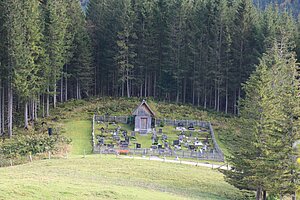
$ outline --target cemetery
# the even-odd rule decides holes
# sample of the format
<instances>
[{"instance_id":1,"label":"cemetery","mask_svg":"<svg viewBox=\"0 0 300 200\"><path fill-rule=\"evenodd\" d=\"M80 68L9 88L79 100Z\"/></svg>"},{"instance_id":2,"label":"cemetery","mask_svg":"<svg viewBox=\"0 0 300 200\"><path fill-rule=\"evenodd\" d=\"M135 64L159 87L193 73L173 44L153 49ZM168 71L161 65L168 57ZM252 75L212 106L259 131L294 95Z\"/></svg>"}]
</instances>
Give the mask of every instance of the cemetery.
<instances>
[{"instance_id":1,"label":"cemetery","mask_svg":"<svg viewBox=\"0 0 300 200\"><path fill-rule=\"evenodd\" d=\"M147 103L143 101L130 116L110 116L106 115L93 117L93 135L94 153L105 153L150 155L166 156L183 157L223 161L224 157L222 152L214 139L211 123L192 120L182 120L156 119L155 114L151 109Z\"/></svg>"}]
</instances>

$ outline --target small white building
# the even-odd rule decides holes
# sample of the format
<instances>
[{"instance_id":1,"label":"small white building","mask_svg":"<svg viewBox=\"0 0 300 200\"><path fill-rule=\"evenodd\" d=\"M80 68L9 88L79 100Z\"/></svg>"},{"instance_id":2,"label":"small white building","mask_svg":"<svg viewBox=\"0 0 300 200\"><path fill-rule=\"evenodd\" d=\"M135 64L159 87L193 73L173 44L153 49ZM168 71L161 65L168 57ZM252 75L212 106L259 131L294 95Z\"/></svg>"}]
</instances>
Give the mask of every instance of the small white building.
<instances>
[{"instance_id":1,"label":"small white building","mask_svg":"<svg viewBox=\"0 0 300 200\"><path fill-rule=\"evenodd\" d=\"M142 101L142 102L136 109L132 114L134 116L135 126L134 131L140 132L141 134L145 134L150 132L151 130L152 132L152 120L154 120L155 116L155 114L151 109L149 105L147 104L145 100Z\"/></svg>"}]
</instances>

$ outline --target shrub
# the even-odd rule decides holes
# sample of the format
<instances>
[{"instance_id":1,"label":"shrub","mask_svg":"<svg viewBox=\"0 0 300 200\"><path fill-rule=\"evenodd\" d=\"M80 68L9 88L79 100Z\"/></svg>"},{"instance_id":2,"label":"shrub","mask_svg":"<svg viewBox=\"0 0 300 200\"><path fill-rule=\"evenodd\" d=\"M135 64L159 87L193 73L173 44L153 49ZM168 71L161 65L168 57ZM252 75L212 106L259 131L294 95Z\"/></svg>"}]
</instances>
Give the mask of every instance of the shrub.
<instances>
[{"instance_id":1,"label":"shrub","mask_svg":"<svg viewBox=\"0 0 300 200\"><path fill-rule=\"evenodd\" d=\"M46 152L49 151L57 151L59 148L61 144L68 144L72 141L71 140L63 136L59 135L54 135L50 137L48 135L44 134L34 134L30 135L20 135L13 138L14 139L7 140L0 142L0 154L8 158L14 158L20 156L25 156L30 154L33 155Z\"/></svg>"}]
</instances>

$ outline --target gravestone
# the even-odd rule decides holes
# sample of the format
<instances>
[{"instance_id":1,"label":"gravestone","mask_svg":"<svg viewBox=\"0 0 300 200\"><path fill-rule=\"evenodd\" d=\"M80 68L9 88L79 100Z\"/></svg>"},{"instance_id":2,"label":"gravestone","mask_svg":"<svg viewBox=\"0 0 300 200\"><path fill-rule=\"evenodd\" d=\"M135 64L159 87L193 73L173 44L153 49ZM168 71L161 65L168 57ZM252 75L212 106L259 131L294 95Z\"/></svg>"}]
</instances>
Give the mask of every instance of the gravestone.
<instances>
[{"instance_id":1,"label":"gravestone","mask_svg":"<svg viewBox=\"0 0 300 200\"><path fill-rule=\"evenodd\" d=\"M104 129L102 126L100 130L101 132L102 133L103 133L105 129Z\"/></svg>"},{"instance_id":2,"label":"gravestone","mask_svg":"<svg viewBox=\"0 0 300 200\"><path fill-rule=\"evenodd\" d=\"M128 144L130 140L130 139L127 135L125 138L125 140Z\"/></svg>"},{"instance_id":3,"label":"gravestone","mask_svg":"<svg viewBox=\"0 0 300 200\"><path fill-rule=\"evenodd\" d=\"M132 132L131 133L131 137L136 137L136 133L134 131Z\"/></svg>"},{"instance_id":4,"label":"gravestone","mask_svg":"<svg viewBox=\"0 0 300 200\"><path fill-rule=\"evenodd\" d=\"M159 128L159 132L157 133L162 134L163 133L163 129L161 128Z\"/></svg>"},{"instance_id":5,"label":"gravestone","mask_svg":"<svg viewBox=\"0 0 300 200\"><path fill-rule=\"evenodd\" d=\"M179 140L174 140L173 142L173 146L178 145L179 145Z\"/></svg>"},{"instance_id":6,"label":"gravestone","mask_svg":"<svg viewBox=\"0 0 300 200\"><path fill-rule=\"evenodd\" d=\"M194 150L195 149L195 145L189 145L189 149L192 150Z\"/></svg>"},{"instance_id":7,"label":"gravestone","mask_svg":"<svg viewBox=\"0 0 300 200\"><path fill-rule=\"evenodd\" d=\"M136 144L136 149L140 149L141 148L141 144L137 143Z\"/></svg>"},{"instance_id":8,"label":"gravestone","mask_svg":"<svg viewBox=\"0 0 300 200\"><path fill-rule=\"evenodd\" d=\"M123 133L122 133L124 137L127 137L127 131L123 131Z\"/></svg>"},{"instance_id":9,"label":"gravestone","mask_svg":"<svg viewBox=\"0 0 300 200\"><path fill-rule=\"evenodd\" d=\"M128 143L127 141L120 141L120 147L125 148L127 148L129 144Z\"/></svg>"},{"instance_id":10,"label":"gravestone","mask_svg":"<svg viewBox=\"0 0 300 200\"><path fill-rule=\"evenodd\" d=\"M152 144L154 144L158 142L158 138L156 134L153 134L151 138L152 140Z\"/></svg>"},{"instance_id":11,"label":"gravestone","mask_svg":"<svg viewBox=\"0 0 300 200\"><path fill-rule=\"evenodd\" d=\"M169 146L169 145L166 141L164 144L165 149L166 148L170 147Z\"/></svg>"},{"instance_id":12,"label":"gravestone","mask_svg":"<svg viewBox=\"0 0 300 200\"><path fill-rule=\"evenodd\" d=\"M107 147L110 148L114 148L114 144L107 144Z\"/></svg>"},{"instance_id":13,"label":"gravestone","mask_svg":"<svg viewBox=\"0 0 300 200\"><path fill-rule=\"evenodd\" d=\"M120 141L120 137L118 135L114 135L116 136L113 136L113 139L117 141Z\"/></svg>"},{"instance_id":14,"label":"gravestone","mask_svg":"<svg viewBox=\"0 0 300 200\"><path fill-rule=\"evenodd\" d=\"M165 135L162 135L162 140L164 140L164 141L168 139L167 135L163 134Z\"/></svg>"},{"instance_id":15,"label":"gravestone","mask_svg":"<svg viewBox=\"0 0 300 200\"><path fill-rule=\"evenodd\" d=\"M195 130L193 123L190 123L188 129L189 130Z\"/></svg>"},{"instance_id":16,"label":"gravestone","mask_svg":"<svg viewBox=\"0 0 300 200\"><path fill-rule=\"evenodd\" d=\"M104 143L104 138L102 137L100 138L99 138L98 142L99 140L99 144L103 145Z\"/></svg>"},{"instance_id":17,"label":"gravestone","mask_svg":"<svg viewBox=\"0 0 300 200\"><path fill-rule=\"evenodd\" d=\"M203 146L203 143L202 142L197 140L198 141L195 141L194 145L197 146Z\"/></svg>"},{"instance_id":18,"label":"gravestone","mask_svg":"<svg viewBox=\"0 0 300 200\"><path fill-rule=\"evenodd\" d=\"M179 122L177 127L184 127L183 123Z\"/></svg>"},{"instance_id":19,"label":"gravestone","mask_svg":"<svg viewBox=\"0 0 300 200\"><path fill-rule=\"evenodd\" d=\"M190 132L189 135L189 137L192 137L192 132Z\"/></svg>"},{"instance_id":20,"label":"gravestone","mask_svg":"<svg viewBox=\"0 0 300 200\"><path fill-rule=\"evenodd\" d=\"M182 141L184 137L183 135L179 135L178 138L181 142Z\"/></svg>"},{"instance_id":21,"label":"gravestone","mask_svg":"<svg viewBox=\"0 0 300 200\"><path fill-rule=\"evenodd\" d=\"M162 145L160 144L158 144L158 149L162 149Z\"/></svg>"},{"instance_id":22,"label":"gravestone","mask_svg":"<svg viewBox=\"0 0 300 200\"><path fill-rule=\"evenodd\" d=\"M48 128L48 135L51 136L52 136L52 128Z\"/></svg>"},{"instance_id":23,"label":"gravestone","mask_svg":"<svg viewBox=\"0 0 300 200\"><path fill-rule=\"evenodd\" d=\"M157 149L158 148L157 145L153 145L152 144L151 149Z\"/></svg>"}]
</instances>

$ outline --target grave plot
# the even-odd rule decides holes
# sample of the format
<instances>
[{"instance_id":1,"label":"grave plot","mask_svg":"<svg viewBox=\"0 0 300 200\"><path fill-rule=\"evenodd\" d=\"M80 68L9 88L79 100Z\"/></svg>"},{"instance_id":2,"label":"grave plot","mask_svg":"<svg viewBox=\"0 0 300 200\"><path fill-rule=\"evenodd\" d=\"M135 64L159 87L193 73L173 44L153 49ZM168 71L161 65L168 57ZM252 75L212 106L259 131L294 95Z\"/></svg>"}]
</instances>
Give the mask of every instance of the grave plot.
<instances>
[{"instance_id":1,"label":"grave plot","mask_svg":"<svg viewBox=\"0 0 300 200\"><path fill-rule=\"evenodd\" d=\"M97 121L94 128L95 132L95 137L96 145L101 146L99 147L118 148L134 148L134 144L137 139L135 134L133 134L132 128L130 125L126 124L111 122L107 122Z\"/></svg>"},{"instance_id":2,"label":"grave plot","mask_svg":"<svg viewBox=\"0 0 300 200\"><path fill-rule=\"evenodd\" d=\"M177 150L181 150L204 151L209 151L214 148L212 139L209 130L203 128L191 126L189 127L185 127L179 124L179 126L171 126L157 127L155 133L152 133L152 144L151 148L156 148L160 149L160 148Z\"/></svg>"},{"instance_id":3,"label":"grave plot","mask_svg":"<svg viewBox=\"0 0 300 200\"><path fill-rule=\"evenodd\" d=\"M180 124L176 126L169 126L157 127L147 134L142 134L133 131L133 127L127 124L112 122L107 122L99 121L95 123L95 137L96 145L101 147L123 149L136 149L143 148L175 150L187 150L203 152L204 151L209 151L214 148L210 133L207 129L200 127L195 126L195 127L191 124L187 127Z\"/></svg>"}]
</instances>

